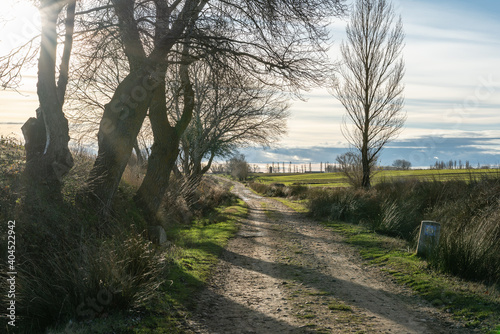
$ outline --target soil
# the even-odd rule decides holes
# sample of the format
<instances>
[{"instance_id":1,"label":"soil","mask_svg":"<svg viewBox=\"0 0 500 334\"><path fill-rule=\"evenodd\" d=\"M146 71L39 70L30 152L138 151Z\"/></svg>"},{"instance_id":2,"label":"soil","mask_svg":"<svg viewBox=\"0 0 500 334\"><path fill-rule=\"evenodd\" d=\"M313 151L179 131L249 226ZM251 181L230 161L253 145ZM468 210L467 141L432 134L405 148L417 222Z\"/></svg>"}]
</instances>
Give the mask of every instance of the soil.
<instances>
[{"instance_id":1,"label":"soil","mask_svg":"<svg viewBox=\"0 0 500 334\"><path fill-rule=\"evenodd\" d=\"M212 278L207 287L197 298L197 308L189 322L190 332L207 334L238 333L416 333L474 333L471 329L464 328L462 324L455 322L403 287L392 281L390 277L378 268L366 264L352 247L343 242L343 238L275 200L258 196L239 183L235 183L233 191L248 204L250 211L249 217L241 222L241 226L237 236L231 240L224 252Z\"/></svg>"}]
</instances>

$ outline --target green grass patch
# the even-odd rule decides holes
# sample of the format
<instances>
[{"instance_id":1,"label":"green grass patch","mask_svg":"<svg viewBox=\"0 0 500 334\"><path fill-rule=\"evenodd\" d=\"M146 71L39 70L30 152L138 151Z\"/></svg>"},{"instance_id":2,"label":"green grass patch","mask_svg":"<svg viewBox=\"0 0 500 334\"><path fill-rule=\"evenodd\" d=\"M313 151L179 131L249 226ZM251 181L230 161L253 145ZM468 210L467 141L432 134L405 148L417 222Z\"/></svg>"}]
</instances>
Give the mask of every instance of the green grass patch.
<instances>
[{"instance_id":1,"label":"green grass patch","mask_svg":"<svg viewBox=\"0 0 500 334\"><path fill-rule=\"evenodd\" d=\"M308 211L305 200L292 200L284 198L278 197L276 197L272 199L274 199L289 207L297 212L303 213L307 213Z\"/></svg>"},{"instance_id":2,"label":"green grass patch","mask_svg":"<svg viewBox=\"0 0 500 334\"><path fill-rule=\"evenodd\" d=\"M347 186L346 181L341 173L329 173L305 174L299 173L301 174L255 174L252 180L267 184L276 183L281 183L286 185L301 184L312 186Z\"/></svg>"},{"instance_id":3,"label":"green grass patch","mask_svg":"<svg viewBox=\"0 0 500 334\"><path fill-rule=\"evenodd\" d=\"M349 306L337 301L336 301L328 304L328 309L334 311L352 312L352 308Z\"/></svg>"},{"instance_id":4,"label":"green grass patch","mask_svg":"<svg viewBox=\"0 0 500 334\"><path fill-rule=\"evenodd\" d=\"M247 207L240 199L237 205L224 208L218 208L218 219L214 222L208 223L206 219L198 219L189 226L181 225L174 226L169 230L169 234L172 241L177 249L178 255L175 257L172 269L168 278L173 282L167 292L170 298L182 304L186 305L194 291L202 286L210 276L211 270L218 260L218 258L228 241L237 231L236 221L247 214Z\"/></svg>"},{"instance_id":5,"label":"green grass patch","mask_svg":"<svg viewBox=\"0 0 500 334\"><path fill-rule=\"evenodd\" d=\"M236 204L231 206L217 209L218 220L208 224L206 219L198 219L190 226L180 225L174 226L168 232L176 250L167 279L172 283L165 287L165 304L176 310L175 314L180 317L193 306L193 296L197 294L207 281L220 255L230 238L234 236L238 229L237 222L248 214L248 208L243 201L239 200ZM184 332L178 325L175 317L165 322L161 315L152 317L149 321L153 321L156 327L164 328L166 333L180 333ZM138 333L160 333L157 328L149 331L150 326L146 324Z\"/></svg>"}]
</instances>

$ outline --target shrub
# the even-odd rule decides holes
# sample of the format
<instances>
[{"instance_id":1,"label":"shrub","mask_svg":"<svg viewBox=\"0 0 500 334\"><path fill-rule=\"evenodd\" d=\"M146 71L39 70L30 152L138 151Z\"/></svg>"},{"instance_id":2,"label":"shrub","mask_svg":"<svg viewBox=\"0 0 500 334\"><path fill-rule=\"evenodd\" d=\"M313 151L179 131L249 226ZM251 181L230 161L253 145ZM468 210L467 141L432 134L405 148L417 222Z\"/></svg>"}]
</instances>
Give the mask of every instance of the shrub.
<instances>
[{"instance_id":1,"label":"shrub","mask_svg":"<svg viewBox=\"0 0 500 334\"><path fill-rule=\"evenodd\" d=\"M164 212L164 220L167 224L172 223L180 223L189 224L193 218L205 216L213 211L217 207L224 205L230 205L236 201L236 196L229 191L229 183L225 184L220 184L212 178L206 176L197 182L192 182L187 184L183 178L172 176L168 190L163 204Z\"/></svg>"},{"instance_id":2,"label":"shrub","mask_svg":"<svg viewBox=\"0 0 500 334\"><path fill-rule=\"evenodd\" d=\"M488 281L491 283L500 282L500 223L499 225L500 211L491 216L481 217L469 222L448 221L444 224L440 244L440 251L438 257L433 264L443 270L467 279L473 279L483 281Z\"/></svg>"},{"instance_id":3,"label":"shrub","mask_svg":"<svg viewBox=\"0 0 500 334\"><path fill-rule=\"evenodd\" d=\"M289 197L297 199L303 199L307 198L308 194L310 188L307 186L303 184L293 184L285 189L285 193L287 197Z\"/></svg>"},{"instance_id":4,"label":"shrub","mask_svg":"<svg viewBox=\"0 0 500 334\"><path fill-rule=\"evenodd\" d=\"M259 182L250 182L249 185L250 188L254 190L254 191L263 195L265 195L268 191L270 188L271 187L267 184Z\"/></svg>"},{"instance_id":5,"label":"shrub","mask_svg":"<svg viewBox=\"0 0 500 334\"><path fill-rule=\"evenodd\" d=\"M163 268L163 259L150 244L141 235L131 235L115 237L105 242L80 238L77 242L71 241L47 244L48 246L34 253L30 253L19 257L23 264L18 266L18 276L16 282L19 290L17 312L22 321L23 326L40 329L69 318L87 320L95 318L114 310L125 310L142 306L149 300L155 297L155 292L161 283L161 275Z\"/></svg>"},{"instance_id":6,"label":"shrub","mask_svg":"<svg viewBox=\"0 0 500 334\"><path fill-rule=\"evenodd\" d=\"M194 193L193 198L193 202L190 207L198 218L211 212L217 207L224 205L230 205L235 201L236 197L229 192L227 186L223 186L212 179L208 177L204 177L199 184Z\"/></svg>"},{"instance_id":7,"label":"shrub","mask_svg":"<svg viewBox=\"0 0 500 334\"><path fill-rule=\"evenodd\" d=\"M250 182L249 187L258 193L259 193L265 196L272 197L287 197L289 191L287 187L283 184L278 183L274 183L270 184L270 185L258 182Z\"/></svg>"}]
</instances>

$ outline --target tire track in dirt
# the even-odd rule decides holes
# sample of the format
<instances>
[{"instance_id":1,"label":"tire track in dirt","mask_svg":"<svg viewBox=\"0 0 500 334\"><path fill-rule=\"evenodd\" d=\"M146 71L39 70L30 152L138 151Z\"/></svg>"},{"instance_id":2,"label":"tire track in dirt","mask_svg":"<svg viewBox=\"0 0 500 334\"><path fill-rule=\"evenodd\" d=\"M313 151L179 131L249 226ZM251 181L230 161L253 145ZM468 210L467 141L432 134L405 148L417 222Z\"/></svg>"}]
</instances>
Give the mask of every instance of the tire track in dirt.
<instances>
[{"instance_id":1,"label":"tire track in dirt","mask_svg":"<svg viewBox=\"0 0 500 334\"><path fill-rule=\"evenodd\" d=\"M239 183L235 183L234 192L248 204L250 209L249 217L242 221L238 234L227 246L208 286L197 298L198 305L190 324L193 332L206 334L227 333L411 333L472 333L433 309L401 287L395 284L377 269L363 265L355 251L343 242L341 237L327 230L315 222L305 218L277 201L256 195Z\"/></svg>"}]
</instances>

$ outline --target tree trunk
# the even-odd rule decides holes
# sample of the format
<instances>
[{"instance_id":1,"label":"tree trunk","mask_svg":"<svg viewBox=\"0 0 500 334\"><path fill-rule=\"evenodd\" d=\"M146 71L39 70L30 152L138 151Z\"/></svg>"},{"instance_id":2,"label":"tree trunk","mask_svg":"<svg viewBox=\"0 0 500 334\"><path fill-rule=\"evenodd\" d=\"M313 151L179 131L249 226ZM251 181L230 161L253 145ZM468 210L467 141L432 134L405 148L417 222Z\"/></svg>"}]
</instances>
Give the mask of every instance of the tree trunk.
<instances>
[{"instance_id":1,"label":"tree trunk","mask_svg":"<svg viewBox=\"0 0 500 334\"><path fill-rule=\"evenodd\" d=\"M362 174L362 179L361 186L366 189L369 189L371 186L371 182L370 178L371 174L371 165L369 157L368 146L368 138L364 139L363 140L363 144L361 152Z\"/></svg>"},{"instance_id":2,"label":"tree trunk","mask_svg":"<svg viewBox=\"0 0 500 334\"><path fill-rule=\"evenodd\" d=\"M136 163L139 168L143 167L144 165L145 160L141 151L137 138L136 137L133 148L136 155Z\"/></svg>"},{"instance_id":3,"label":"tree trunk","mask_svg":"<svg viewBox=\"0 0 500 334\"><path fill-rule=\"evenodd\" d=\"M144 212L146 216L150 221L150 224L154 225L164 196L169 184L170 179L170 175L173 170L179 151L177 141L172 127L170 130L163 130L162 139L157 141L153 144L150 157L148 160L148 165L145 177L135 197L135 201Z\"/></svg>"},{"instance_id":4,"label":"tree trunk","mask_svg":"<svg viewBox=\"0 0 500 334\"><path fill-rule=\"evenodd\" d=\"M362 160L363 175L362 182L362 187L366 189L369 189L371 186L371 170L369 161L363 157Z\"/></svg>"},{"instance_id":5,"label":"tree trunk","mask_svg":"<svg viewBox=\"0 0 500 334\"><path fill-rule=\"evenodd\" d=\"M165 99L165 82L164 80L154 92L153 102L150 109L150 120L154 137L154 142L151 154L149 158L147 171L144 179L135 197L137 203L144 210L146 215L151 219L155 220L169 183L171 173L173 169L180 151L179 146L181 137L191 120L194 107L194 92L188 74L188 64L182 64L180 72L184 101L184 105L182 115L180 119L174 127L170 125L168 120Z\"/></svg>"},{"instance_id":6,"label":"tree trunk","mask_svg":"<svg viewBox=\"0 0 500 334\"><path fill-rule=\"evenodd\" d=\"M105 107L98 134L98 141L99 147L98 156L90 173L88 184L87 194L98 201L101 210L105 213L109 212L113 198L118 188L124 170L131 155L134 144L143 122L151 100L151 89L158 86L162 75L147 69L142 69L129 75L121 82L111 100ZM151 73L157 79L151 79Z\"/></svg>"},{"instance_id":7,"label":"tree trunk","mask_svg":"<svg viewBox=\"0 0 500 334\"><path fill-rule=\"evenodd\" d=\"M37 93L39 98L40 106L37 110L37 118L31 118L23 125L22 129L25 140L26 158L26 166L24 174L30 190L27 194L29 198L41 200L46 199L57 202L62 200L61 190L62 184L62 178L73 166L73 159L68 147L69 137L68 122L62 110L66 85L64 81L67 77L67 70L72 42L74 11L74 2L69 4L66 25L66 34L65 45L60 74L60 88L56 84L57 29L57 20L62 8L61 4L56 4L50 1L42 1L40 8L42 20L41 43L38 67L38 76Z\"/></svg>"},{"instance_id":8,"label":"tree trunk","mask_svg":"<svg viewBox=\"0 0 500 334\"><path fill-rule=\"evenodd\" d=\"M154 141L148 161L146 174L142 183L136 194L135 199L138 206L142 208L148 218L155 222L157 212L158 212L165 193L168 187L170 176L175 164L179 151L179 140L174 127L170 126L168 120L165 99L165 83L164 80L154 92L153 99L150 109L150 120L154 137Z\"/></svg>"}]
</instances>

